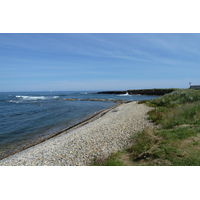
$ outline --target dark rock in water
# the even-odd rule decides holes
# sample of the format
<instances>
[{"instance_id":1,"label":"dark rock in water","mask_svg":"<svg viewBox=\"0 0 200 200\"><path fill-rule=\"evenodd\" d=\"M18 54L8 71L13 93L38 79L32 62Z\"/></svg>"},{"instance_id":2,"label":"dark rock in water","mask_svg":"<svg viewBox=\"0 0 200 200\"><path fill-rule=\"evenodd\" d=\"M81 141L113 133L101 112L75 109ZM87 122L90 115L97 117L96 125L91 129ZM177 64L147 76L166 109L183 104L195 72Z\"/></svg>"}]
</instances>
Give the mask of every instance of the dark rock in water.
<instances>
[{"instance_id":1,"label":"dark rock in water","mask_svg":"<svg viewBox=\"0 0 200 200\"><path fill-rule=\"evenodd\" d=\"M109 101L106 99L81 99L81 101Z\"/></svg>"},{"instance_id":2,"label":"dark rock in water","mask_svg":"<svg viewBox=\"0 0 200 200\"><path fill-rule=\"evenodd\" d=\"M173 92L176 89L143 89L139 90L134 90L118 91L108 91L98 92L95 94L126 94L128 93L130 95L138 94L145 95L162 95Z\"/></svg>"},{"instance_id":3,"label":"dark rock in water","mask_svg":"<svg viewBox=\"0 0 200 200\"><path fill-rule=\"evenodd\" d=\"M125 94L128 92L126 91L105 91L101 92L97 92L96 94ZM95 94L95 93L94 92L94 94Z\"/></svg>"},{"instance_id":4,"label":"dark rock in water","mask_svg":"<svg viewBox=\"0 0 200 200\"><path fill-rule=\"evenodd\" d=\"M108 102L121 103L127 103L132 101L123 100L120 100L108 99L83 99L80 101L97 101Z\"/></svg>"},{"instance_id":5,"label":"dark rock in water","mask_svg":"<svg viewBox=\"0 0 200 200\"><path fill-rule=\"evenodd\" d=\"M60 99L60 100L73 101L77 101L79 99L73 98L67 98L65 99Z\"/></svg>"},{"instance_id":6,"label":"dark rock in water","mask_svg":"<svg viewBox=\"0 0 200 200\"><path fill-rule=\"evenodd\" d=\"M106 102L121 103L128 103L132 101L125 100L121 100L107 99L82 99L79 101L99 101ZM65 99L61 99L59 100L72 101L78 101L78 99L74 98L67 98Z\"/></svg>"}]
</instances>

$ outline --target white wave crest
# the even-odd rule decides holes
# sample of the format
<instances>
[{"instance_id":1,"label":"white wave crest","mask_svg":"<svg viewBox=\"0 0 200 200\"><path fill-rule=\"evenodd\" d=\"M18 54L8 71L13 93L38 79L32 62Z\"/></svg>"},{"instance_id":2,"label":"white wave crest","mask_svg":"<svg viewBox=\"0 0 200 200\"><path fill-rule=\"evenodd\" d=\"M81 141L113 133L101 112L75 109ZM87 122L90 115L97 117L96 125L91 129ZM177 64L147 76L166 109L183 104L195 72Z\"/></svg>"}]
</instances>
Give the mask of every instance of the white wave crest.
<instances>
[{"instance_id":1,"label":"white wave crest","mask_svg":"<svg viewBox=\"0 0 200 200\"><path fill-rule=\"evenodd\" d=\"M128 91L126 94L121 94L116 96L132 96L128 94Z\"/></svg>"},{"instance_id":2,"label":"white wave crest","mask_svg":"<svg viewBox=\"0 0 200 200\"><path fill-rule=\"evenodd\" d=\"M17 96L15 97L20 98L24 100L37 100L42 99L42 100L47 98L43 96Z\"/></svg>"},{"instance_id":3,"label":"white wave crest","mask_svg":"<svg viewBox=\"0 0 200 200\"><path fill-rule=\"evenodd\" d=\"M51 97L45 96L47 97L43 96L21 96L19 95L15 97L25 100L43 100L52 99L53 98L54 99L60 97L58 96L52 96L54 97L50 96Z\"/></svg>"},{"instance_id":4,"label":"white wave crest","mask_svg":"<svg viewBox=\"0 0 200 200\"><path fill-rule=\"evenodd\" d=\"M14 103L20 103L20 101L14 100L10 100L7 102Z\"/></svg>"}]
</instances>

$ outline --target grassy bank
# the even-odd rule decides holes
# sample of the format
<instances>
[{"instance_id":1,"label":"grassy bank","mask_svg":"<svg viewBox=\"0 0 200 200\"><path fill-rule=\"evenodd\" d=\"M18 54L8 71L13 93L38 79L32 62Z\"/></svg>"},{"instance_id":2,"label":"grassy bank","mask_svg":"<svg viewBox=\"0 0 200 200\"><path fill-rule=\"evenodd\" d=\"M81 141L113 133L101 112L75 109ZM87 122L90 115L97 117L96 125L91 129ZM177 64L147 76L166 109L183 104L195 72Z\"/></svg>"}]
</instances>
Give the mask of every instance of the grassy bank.
<instances>
[{"instance_id":1,"label":"grassy bank","mask_svg":"<svg viewBox=\"0 0 200 200\"><path fill-rule=\"evenodd\" d=\"M156 108L149 112L149 119L160 126L156 129L147 129L140 133L135 134L133 137L133 143L131 147L123 151L116 154L112 154L108 159L102 160L96 159L94 165L104 165L108 166L119 165L153 165L176 166L200 166L200 91L198 90L184 89L186 90L177 90L153 100L144 102L146 105Z\"/></svg>"}]
</instances>

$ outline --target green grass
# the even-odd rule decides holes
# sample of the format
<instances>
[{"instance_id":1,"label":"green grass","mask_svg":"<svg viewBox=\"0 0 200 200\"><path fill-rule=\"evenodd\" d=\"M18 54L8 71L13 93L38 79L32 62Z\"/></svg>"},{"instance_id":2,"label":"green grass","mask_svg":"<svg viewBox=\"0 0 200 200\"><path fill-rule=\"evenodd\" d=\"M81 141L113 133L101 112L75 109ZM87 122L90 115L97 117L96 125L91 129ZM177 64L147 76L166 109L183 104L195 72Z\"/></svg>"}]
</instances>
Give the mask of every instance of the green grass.
<instances>
[{"instance_id":1,"label":"green grass","mask_svg":"<svg viewBox=\"0 0 200 200\"><path fill-rule=\"evenodd\" d=\"M132 146L125 151L119 153L113 157L113 154L108 160L104 159L104 165L118 165L117 161L120 161L119 165L123 165L123 161L119 159L124 154L128 153L131 160L131 165L148 166L192 166L200 166L200 90L195 90L187 89L185 90L177 90L173 92L160 97L151 101L139 102L147 104L147 105L156 108L148 113L149 117L153 122L160 125L160 128L156 129L146 129L142 132L138 133L134 135L134 140ZM111 163L110 159L114 160Z\"/></svg>"},{"instance_id":2,"label":"green grass","mask_svg":"<svg viewBox=\"0 0 200 200\"><path fill-rule=\"evenodd\" d=\"M160 124L165 128L173 128L174 126L186 124L200 124L200 102L192 102L194 103L189 103L179 104L175 106L170 108L162 107L157 107L156 109L149 112L149 119L150 119L155 122L155 123Z\"/></svg>"},{"instance_id":3,"label":"green grass","mask_svg":"<svg viewBox=\"0 0 200 200\"><path fill-rule=\"evenodd\" d=\"M180 127L173 129L163 129L151 130L149 134L149 130L145 130L142 132L137 134L135 138L135 142L133 143L131 148L129 148L129 153L131 153L131 158L133 162L132 165L153 165L176 166L199 166L200 164L200 145L199 147L200 141L200 127L193 127L187 126L189 127Z\"/></svg>"},{"instance_id":4,"label":"green grass","mask_svg":"<svg viewBox=\"0 0 200 200\"><path fill-rule=\"evenodd\" d=\"M172 128L175 126L185 124L199 124L200 122L200 90L194 90L187 89L183 90L178 90L171 93L150 101L147 101L146 104L150 106L155 107L155 109L150 112L149 113L149 119L150 119L155 122L155 123L160 124L165 128Z\"/></svg>"},{"instance_id":5,"label":"green grass","mask_svg":"<svg viewBox=\"0 0 200 200\"><path fill-rule=\"evenodd\" d=\"M200 90L187 89L184 89L180 90L176 90L173 92L165 95L153 100L147 102L148 105L155 107L168 107L166 108L172 107L186 103L190 103L200 101Z\"/></svg>"}]
</instances>

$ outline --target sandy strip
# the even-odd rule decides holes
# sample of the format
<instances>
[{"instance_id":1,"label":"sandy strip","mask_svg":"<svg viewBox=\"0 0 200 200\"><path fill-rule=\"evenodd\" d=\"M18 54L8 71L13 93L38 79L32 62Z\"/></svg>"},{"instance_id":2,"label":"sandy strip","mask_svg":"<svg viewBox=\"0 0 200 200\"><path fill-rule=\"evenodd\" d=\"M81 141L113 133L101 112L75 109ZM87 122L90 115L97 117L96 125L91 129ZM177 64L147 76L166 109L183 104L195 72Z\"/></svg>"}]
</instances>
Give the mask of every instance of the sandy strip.
<instances>
[{"instance_id":1,"label":"sandy strip","mask_svg":"<svg viewBox=\"0 0 200 200\"><path fill-rule=\"evenodd\" d=\"M44 142L8 157L0 161L0 165L7 166L75 166L79 165L82 166L89 165L92 163L95 156L100 157L107 157L110 153L119 151L128 145L130 145L130 137L136 132L140 131L149 126L155 126L147 120L146 113L152 109L142 104L137 104L137 102L130 102L132 103L123 104L112 108L102 112L82 124L80 124L72 129L64 132Z\"/></svg>"}]
</instances>

